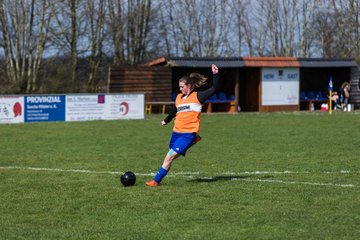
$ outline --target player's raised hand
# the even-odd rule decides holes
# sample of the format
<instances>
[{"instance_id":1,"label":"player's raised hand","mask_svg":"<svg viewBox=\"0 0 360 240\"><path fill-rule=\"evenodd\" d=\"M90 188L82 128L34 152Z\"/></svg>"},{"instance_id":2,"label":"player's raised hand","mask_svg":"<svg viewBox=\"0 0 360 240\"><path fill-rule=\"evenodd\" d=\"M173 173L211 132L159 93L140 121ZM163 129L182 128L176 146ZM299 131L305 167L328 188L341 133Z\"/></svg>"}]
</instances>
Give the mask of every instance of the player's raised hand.
<instances>
[{"instance_id":1,"label":"player's raised hand","mask_svg":"<svg viewBox=\"0 0 360 240\"><path fill-rule=\"evenodd\" d=\"M213 74L218 74L219 70L218 72L218 67L214 64L211 65Z\"/></svg>"}]
</instances>

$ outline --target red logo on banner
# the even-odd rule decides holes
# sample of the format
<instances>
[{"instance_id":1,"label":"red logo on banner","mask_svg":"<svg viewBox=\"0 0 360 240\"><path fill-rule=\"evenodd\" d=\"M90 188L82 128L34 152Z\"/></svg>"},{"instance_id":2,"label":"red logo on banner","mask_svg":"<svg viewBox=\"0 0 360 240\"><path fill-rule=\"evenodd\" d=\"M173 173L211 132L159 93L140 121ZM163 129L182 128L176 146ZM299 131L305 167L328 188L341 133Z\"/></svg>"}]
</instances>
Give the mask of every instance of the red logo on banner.
<instances>
[{"instance_id":1,"label":"red logo on banner","mask_svg":"<svg viewBox=\"0 0 360 240\"><path fill-rule=\"evenodd\" d=\"M123 114L121 115L125 115L127 114L129 110L129 106L127 102L122 102L120 105L120 110L119 108L120 112L121 113Z\"/></svg>"},{"instance_id":2,"label":"red logo on banner","mask_svg":"<svg viewBox=\"0 0 360 240\"><path fill-rule=\"evenodd\" d=\"M22 111L22 107L20 103L18 102L16 102L13 107L14 117L21 116Z\"/></svg>"}]
</instances>

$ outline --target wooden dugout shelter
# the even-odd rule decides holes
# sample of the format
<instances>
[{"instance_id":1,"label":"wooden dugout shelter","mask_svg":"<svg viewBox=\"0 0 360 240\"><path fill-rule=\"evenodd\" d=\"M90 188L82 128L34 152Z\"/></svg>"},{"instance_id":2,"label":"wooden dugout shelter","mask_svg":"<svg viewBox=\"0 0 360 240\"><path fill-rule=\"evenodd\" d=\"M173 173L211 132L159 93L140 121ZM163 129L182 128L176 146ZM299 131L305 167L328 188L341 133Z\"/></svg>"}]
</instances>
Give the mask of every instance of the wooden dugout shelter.
<instances>
[{"instance_id":1,"label":"wooden dugout shelter","mask_svg":"<svg viewBox=\"0 0 360 240\"><path fill-rule=\"evenodd\" d=\"M333 59L311 58L277 57L245 57L223 58L198 58L178 57L168 58L160 57L141 66L132 67L114 66L111 71L109 92L145 92L145 101L154 103L159 102L167 103L172 101L172 96L178 92L178 79L192 72L198 72L209 77L208 85L203 88L209 87L212 83L211 63L216 64L220 69L220 80L222 84L220 91L229 101L214 98L211 102L231 102L235 104L235 108L213 108L214 111L230 110L267 112L276 111L296 111L309 109L310 102L315 104L315 108L319 109L327 94L329 78L332 78L334 90L338 90L343 82L348 81L352 86L351 99L353 103L360 104L359 73L358 67L354 59ZM302 93L314 93L314 97L303 99ZM322 95L321 100L317 93Z\"/></svg>"}]
</instances>

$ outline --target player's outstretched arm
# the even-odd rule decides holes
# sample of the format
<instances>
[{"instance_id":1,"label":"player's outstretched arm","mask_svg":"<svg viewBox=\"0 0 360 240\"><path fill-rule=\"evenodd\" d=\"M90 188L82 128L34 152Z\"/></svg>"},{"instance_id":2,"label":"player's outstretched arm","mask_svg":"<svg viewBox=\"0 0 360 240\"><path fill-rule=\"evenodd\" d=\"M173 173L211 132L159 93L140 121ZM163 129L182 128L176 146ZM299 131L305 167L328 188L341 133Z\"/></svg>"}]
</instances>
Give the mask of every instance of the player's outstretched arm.
<instances>
[{"instance_id":1,"label":"player's outstretched arm","mask_svg":"<svg viewBox=\"0 0 360 240\"><path fill-rule=\"evenodd\" d=\"M173 118L175 118L177 111L176 107L174 106L169 113L161 123L163 126L167 124L172 121Z\"/></svg>"}]
</instances>

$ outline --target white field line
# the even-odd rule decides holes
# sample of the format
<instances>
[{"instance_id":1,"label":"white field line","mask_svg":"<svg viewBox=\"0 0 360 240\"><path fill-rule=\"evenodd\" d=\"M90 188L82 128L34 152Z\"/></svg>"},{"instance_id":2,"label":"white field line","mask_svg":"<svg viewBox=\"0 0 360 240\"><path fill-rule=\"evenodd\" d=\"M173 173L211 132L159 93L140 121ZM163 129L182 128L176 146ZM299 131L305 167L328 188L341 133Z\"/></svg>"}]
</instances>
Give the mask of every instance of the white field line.
<instances>
[{"instance_id":1,"label":"white field line","mask_svg":"<svg viewBox=\"0 0 360 240\"><path fill-rule=\"evenodd\" d=\"M15 166L0 166L0 169L15 169L22 170L39 171L62 172L82 173L95 174L103 174L120 175L125 172L109 171L97 171L78 169L70 169L48 168L25 167ZM350 184L324 183L310 182L288 181L279 180L257 179L251 179L235 178L235 177L230 179L233 180L251 182L278 183L281 184L298 184L305 185L322 186L345 187L356 187L356 185ZM275 175L298 174L310 174L311 172L306 171L302 172L292 171L245 171L243 172L229 172L217 173L216 175L236 176L237 175L266 175L271 174ZM169 177L181 176L194 179L196 175L205 174L207 173L193 172L175 172L168 174L168 178ZM331 172L327 171L321 173L330 174L343 174L360 173L360 171L341 170L337 172ZM135 173L136 175L141 176L154 176L156 173ZM198 179L214 179L211 177L201 177Z\"/></svg>"},{"instance_id":2,"label":"white field line","mask_svg":"<svg viewBox=\"0 0 360 240\"><path fill-rule=\"evenodd\" d=\"M27 167L12 166L2 167L0 165L0 169L15 169L22 170L41 171L60 172L67 172L80 173L99 174L106 174L119 175L124 173L125 172L107 171L94 171L90 170L74 169L68 169L50 168L45 168ZM136 173L136 175L143 176L151 176L152 173L148 174L144 174Z\"/></svg>"}]
</instances>

